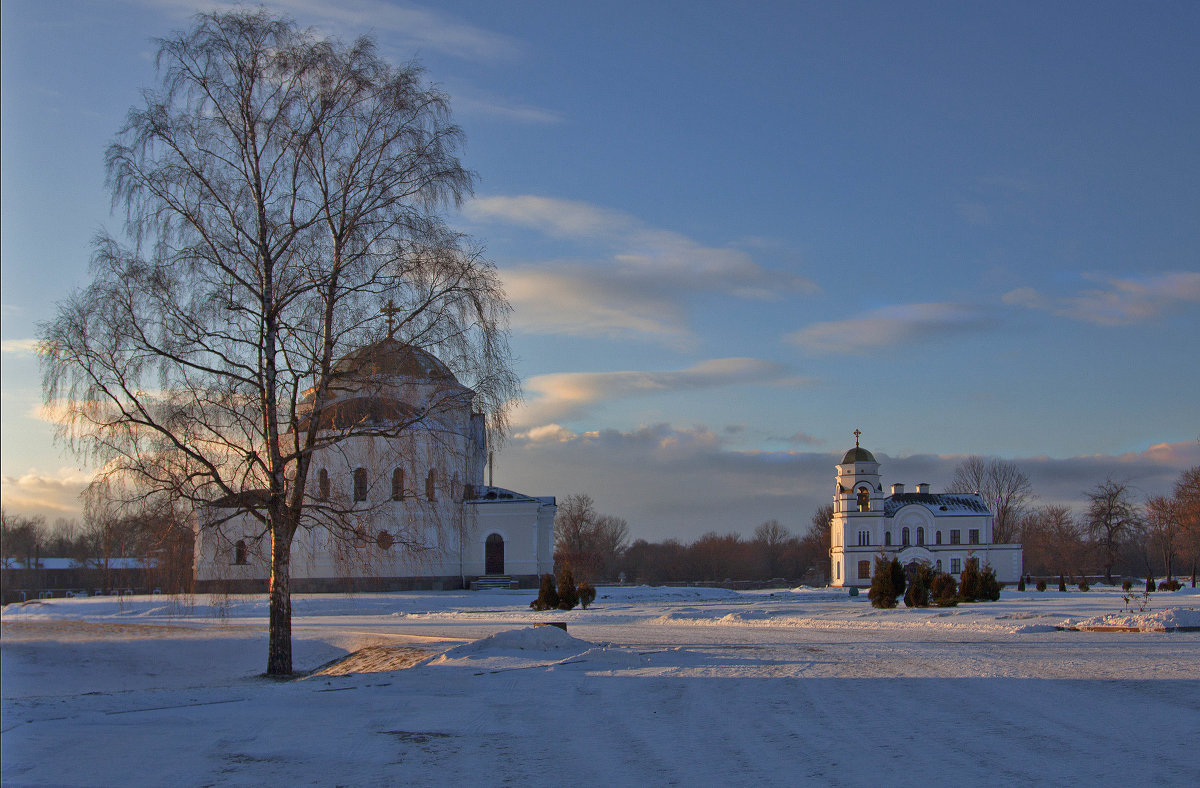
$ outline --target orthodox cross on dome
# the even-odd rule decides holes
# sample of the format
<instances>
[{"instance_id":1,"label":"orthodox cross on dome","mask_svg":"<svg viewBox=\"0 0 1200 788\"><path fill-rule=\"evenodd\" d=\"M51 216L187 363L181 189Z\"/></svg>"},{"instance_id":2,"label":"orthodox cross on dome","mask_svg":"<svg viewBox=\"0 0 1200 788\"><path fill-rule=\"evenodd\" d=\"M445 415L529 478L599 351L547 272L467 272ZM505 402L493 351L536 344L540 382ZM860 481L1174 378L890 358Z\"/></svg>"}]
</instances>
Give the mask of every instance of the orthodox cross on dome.
<instances>
[{"instance_id":1,"label":"orthodox cross on dome","mask_svg":"<svg viewBox=\"0 0 1200 788\"><path fill-rule=\"evenodd\" d=\"M857 427L853 434L855 435L856 439L856 448L859 448L859 439L862 433Z\"/></svg>"},{"instance_id":2,"label":"orthodox cross on dome","mask_svg":"<svg viewBox=\"0 0 1200 788\"><path fill-rule=\"evenodd\" d=\"M394 306L393 300L389 299L386 305L380 309L380 314L386 315L387 327L387 338L392 339L394 330L393 321L394 316L404 310Z\"/></svg>"}]
</instances>

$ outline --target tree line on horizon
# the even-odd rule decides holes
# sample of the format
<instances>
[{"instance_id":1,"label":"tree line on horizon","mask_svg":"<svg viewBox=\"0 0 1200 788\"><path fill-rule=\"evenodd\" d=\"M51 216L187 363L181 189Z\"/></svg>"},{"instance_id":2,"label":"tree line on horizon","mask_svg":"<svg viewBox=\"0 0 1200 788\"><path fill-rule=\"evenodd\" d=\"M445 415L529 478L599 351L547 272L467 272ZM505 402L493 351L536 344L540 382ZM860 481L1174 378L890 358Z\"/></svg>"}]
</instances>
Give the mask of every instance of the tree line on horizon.
<instances>
[{"instance_id":1,"label":"tree line on horizon","mask_svg":"<svg viewBox=\"0 0 1200 788\"><path fill-rule=\"evenodd\" d=\"M1022 543L1025 573L1032 576L1078 578L1102 576L1111 585L1116 577L1190 578L1194 585L1200 560L1200 465L1181 472L1171 494L1140 498L1131 483L1109 478L1084 492L1085 503L1079 511L1060 504L1039 504L1029 479L1014 462L972 456L959 464L947 492L980 494L992 512L995 543ZM818 506L804 532L796 535L774 518L759 525L748 539L738 532L708 532L689 544L672 538L657 542L631 538L627 521L596 512L593 500L587 495L570 495L561 503L555 526L555 564L571 566L577 576L594 583L621 581L642 584L682 582L763 582L774 580L817 585L829 582L829 555L833 505Z\"/></svg>"}]
</instances>

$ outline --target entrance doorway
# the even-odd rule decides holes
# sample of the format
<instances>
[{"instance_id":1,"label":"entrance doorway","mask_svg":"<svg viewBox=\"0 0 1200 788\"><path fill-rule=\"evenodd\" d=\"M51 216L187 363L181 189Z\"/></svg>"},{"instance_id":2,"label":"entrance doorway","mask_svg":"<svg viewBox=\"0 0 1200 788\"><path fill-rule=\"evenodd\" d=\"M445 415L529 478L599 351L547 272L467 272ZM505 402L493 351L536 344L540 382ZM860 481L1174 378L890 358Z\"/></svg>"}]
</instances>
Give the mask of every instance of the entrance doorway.
<instances>
[{"instance_id":1,"label":"entrance doorway","mask_svg":"<svg viewBox=\"0 0 1200 788\"><path fill-rule=\"evenodd\" d=\"M504 541L502 536L494 532L488 536L485 542L485 573L488 575L504 575Z\"/></svg>"}]
</instances>

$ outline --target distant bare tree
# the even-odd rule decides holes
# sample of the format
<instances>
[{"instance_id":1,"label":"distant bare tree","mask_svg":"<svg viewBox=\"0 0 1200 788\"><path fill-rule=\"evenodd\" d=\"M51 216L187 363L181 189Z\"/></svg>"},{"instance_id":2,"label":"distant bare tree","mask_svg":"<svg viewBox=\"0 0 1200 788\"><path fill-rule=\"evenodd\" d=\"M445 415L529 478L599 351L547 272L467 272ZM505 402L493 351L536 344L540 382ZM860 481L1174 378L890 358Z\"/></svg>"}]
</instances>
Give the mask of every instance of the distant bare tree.
<instances>
[{"instance_id":1,"label":"distant bare tree","mask_svg":"<svg viewBox=\"0 0 1200 788\"><path fill-rule=\"evenodd\" d=\"M1106 582L1112 584L1112 567L1116 563L1122 544L1140 530L1143 524L1141 512L1132 497L1132 493L1127 482L1117 482L1110 478L1086 493L1089 502L1084 518L1086 530L1104 552Z\"/></svg>"},{"instance_id":2,"label":"distant bare tree","mask_svg":"<svg viewBox=\"0 0 1200 788\"><path fill-rule=\"evenodd\" d=\"M557 564L571 568L576 580L591 582L614 571L619 558L628 545L629 529L627 522L620 518L596 513L593 499L586 494L568 495L559 506L555 521L555 560Z\"/></svg>"},{"instance_id":3,"label":"distant bare tree","mask_svg":"<svg viewBox=\"0 0 1200 788\"><path fill-rule=\"evenodd\" d=\"M1070 576L1084 573L1090 550L1085 531L1075 518L1070 508L1062 505L1046 505L1028 511L1021 520L1019 532L1023 545L1024 565L1026 570L1039 575L1063 574Z\"/></svg>"},{"instance_id":4,"label":"distant bare tree","mask_svg":"<svg viewBox=\"0 0 1200 788\"><path fill-rule=\"evenodd\" d=\"M45 399L62 418L61 436L104 468L100 479L117 499L130 503L156 493L197 507L222 501L228 519L248 516L260 522L270 564L268 675L291 674L291 546L298 528L325 528L342 540L355 538L355 521L331 502L318 501L309 480L314 452L358 436L391 436L432 420L426 408L380 427L376 420L332 420L338 386L359 372L336 364L346 353L380 338L378 310L387 301L396 340L438 356L475 394L474 408L489 415L494 436L503 434L507 405L520 395L507 344L508 307L496 269L447 226L439 211L470 194L474 176L456 158L463 135L450 120L447 98L413 65L396 68L379 57L370 38L346 46L259 11L199 14L192 29L159 42L160 90L147 92L106 154L113 201L126 210L127 244L103 233L94 245L92 284L68 298L42 333Z\"/></svg>"},{"instance_id":5,"label":"distant bare tree","mask_svg":"<svg viewBox=\"0 0 1200 788\"><path fill-rule=\"evenodd\" d=\"M1200 466L1194 466L1182 473L1174 488L1174 499L1177 503L1181 529L1182 547L1181 551L1184 558L1190 561L1192 586L1196 587L1197 575L1197 566L1200 562Z\"/></svg>"},{"instance_id":6,"label":"distant bare tree","mask_svg":"<svg viewBox=\"0 0 1200 788\"><path fill-rule=\"evenodd\" d=\"M1184 527L1183 508L1180 501L1173 497L1155 496L1145 500L1145 523L1146 533L1150 543L1161 559L1164 572L1167 580L1173 579L1174 560L1184 546Z\"/></svg>"},{"instance_id":7,"label":"distant bare tree","mask_svg":"<svg viewBox=\"0 0 1200 788\"><path fill-rule=\"evenodd\" d=\"M961 462L957 467L948 489L950 493L978 493L984 500L993 516L993 540L997 543L1010 543L1016 535L1020 519L1034 497L1031 484L1027 476L1013 463L997 459L987 459L977 456L971 456Z\"/></svg>"},{"instance_id":8,"label":"distant bare tree","mask_svg":"<svg viewBox=\"0 0 1200 788\"><path fill-rule=\"evenodd\" d=\"M752 540L760 554L760 559L763 566L764 573L771 578L782 576L782 561L785 550L791 543L793 539L789 531L778 520L772 519L761 524L755 529Z\"/></svg>"}]
</instances>

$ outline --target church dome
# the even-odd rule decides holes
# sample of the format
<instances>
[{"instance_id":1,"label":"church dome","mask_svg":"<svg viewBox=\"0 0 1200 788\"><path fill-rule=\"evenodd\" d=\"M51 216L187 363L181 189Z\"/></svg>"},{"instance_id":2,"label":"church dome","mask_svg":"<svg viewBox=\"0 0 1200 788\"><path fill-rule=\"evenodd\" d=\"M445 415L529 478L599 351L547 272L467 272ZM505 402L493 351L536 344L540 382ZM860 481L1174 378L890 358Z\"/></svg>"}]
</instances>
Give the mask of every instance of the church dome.
<instances>
[{"instance_id":1,"label":"church dome","mask_svg":"<svg viewBox=\"0 0 1200 788\"><path fill-rule=\"evenodd\" d=\"M358 379L377 377L401 377L451 383L458 383L457 379L447 366L433 355L421 349L389 337L351 352L339 360L335 366L335 373Z\"/></svg>"},{"instance_id":2,"label":"church dome","mask_svg":"<svg viewBox=\"0 0 1200 788\"><path fill-rule=\"evenodd\" d=\"M857 462L878 462L871 452L863 448L857 446L847 451L842 461L842 464L849 464Z\"/></svg>"}]
</instances>

